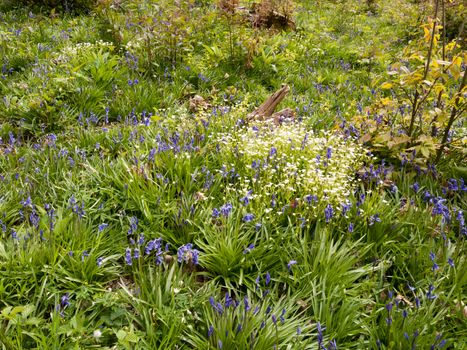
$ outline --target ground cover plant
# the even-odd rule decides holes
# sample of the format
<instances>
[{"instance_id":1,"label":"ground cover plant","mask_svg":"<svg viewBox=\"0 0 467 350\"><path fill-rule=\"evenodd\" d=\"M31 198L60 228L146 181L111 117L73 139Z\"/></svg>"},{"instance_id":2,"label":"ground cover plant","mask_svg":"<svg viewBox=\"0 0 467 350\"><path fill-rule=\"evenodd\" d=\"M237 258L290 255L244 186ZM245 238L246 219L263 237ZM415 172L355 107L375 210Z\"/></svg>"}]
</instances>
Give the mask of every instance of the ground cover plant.
<instances>
[{"instance_id":1,"label":"ground cover plant","mask_svg":"<svg viewBox=\"0 0 467 350\"><path fill-rule=\"evenodd\" d=\"M0 325L1 349L462 349L467 346L466 172L466 63L462 1L212 1L208 0L118 1L0 2ZM294 116L277 122L250 120L247 115L285 82L291 91L281 105L293 109Z\"/></svg>"}]
</instances>

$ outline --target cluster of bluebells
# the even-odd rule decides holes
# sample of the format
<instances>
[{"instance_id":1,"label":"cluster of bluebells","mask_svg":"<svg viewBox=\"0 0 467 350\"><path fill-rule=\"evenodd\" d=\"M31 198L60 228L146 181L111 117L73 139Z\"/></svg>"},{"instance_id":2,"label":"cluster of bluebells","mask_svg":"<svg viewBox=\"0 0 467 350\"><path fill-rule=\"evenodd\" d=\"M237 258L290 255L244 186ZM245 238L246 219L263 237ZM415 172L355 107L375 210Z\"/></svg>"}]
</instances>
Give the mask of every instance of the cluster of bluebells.
<instances>
[{"instance_id":1,"label":"cluster of bluebells","mask_svg":"<svg viewBox=\"0 0 467 350\"><path fill-rule=\"evenodd\" d=\"M408 344L406 348L415 349L417 348L417 341L420 333L417 329L411 336L404 328L407 323L411 313L416 311L421 308L421 301L415 292L416 288L407 283L408 290L414 295L414 304L415 308L412 312L412 304L405 298L398 295L396 296L391 290L389 291L384 310L385 314L385 324L389 327L396 327L396 324L402 326L401 332ZM435 342L430 349L442 349L446 343L446 340L441 339L442 335L437 333ZM437 294L434 294L435 287L431 284L430 284L426 293L426 300L432 300L437 298ZM377 348L382 349L382 342L377 339ZM401 322L394 323L395 318L401 318ZM430 253L430 259L434 260L434 254Z\"/></svg>"},{"instance_id":2,"label":"cluster of bluebells","mask_svg":"<svg viewBox=\"0 0 467 350\"><path fill-rule=\"evenodd\" d=\"M177 253L177 259L179 263L185 262L186 263L191 263L195 265L199 265L199 256L200 252L196 249L195 249L191 243L182 246L178 248Z\"/></svg>"},{"instance_id":3,"label":"cluster of bluebells","mask_svg":"<svg viewBox=\"0 0 467 350\"><path fill-rule=\"evenodd\" d=\"M228 217L232 211L233 207L231 203L227 203L223 205L219 208L220 209L214 208L212 211L212 217L215 218L215 219L220 217L220 216L224 217Z\"/></svg>"},{"instance_id":4,"label":"cluster of bluebells","mask_svg":"<svg viewBox=\"0 0 467 350\"><path fill-rule=\"evenodd\" d=\"M72 195L69 200L69 209L71 209L73 213L77 215L79 218L83 218L85 215L86 214L84 208L84 202L82 201L80 206L77 202L74 195Z\"/></svg>"},{"instance_id":5,"label":"cluster of bluebells","mask_svg":"<svg viewBox=\"0 0 467 350\"><path fill-rule=\"evenodd\" d=\"M462 209L458 208L450 208L448 205L448 199L441 196L434 195L430 191L426 190L421 190L419 185L415 182L412 187L421 197L421 199L431 207L431 213L433 217L441 217L441 222L446 225L452 225L455 221L459 228L459 232L461 236L467 236L467 228L465 222L464 213ZM460 187L456 187L455 186L456 190L461 190ZM460 184L464 182L459 181ZM462 191L466 191L463 188Z\"/></svg>"},{"instance_id":6,"label":"cluster of bluebells","mask_svg":"<svg viewBox=\"0 0 467 350\"><path fill-rule=\"evenodd\" d=\"M164 259L164 254L167 254L169 249L169 244L165 244L165 247L161 238L146 241L144 234L140 234L136 242L132 239L130 239L130 244L135 247L132 248L128 246L125 250L125 254L124 256L126 265L132 266L134 260L139 260L143 256L153 256L156 265L161 265Z\"/></svg>"},{"instance_id":7,"label":"cluster of bluebells","mask_svg":"<svg viewBox=\"0 0 467 350\"><path fill-rule=\"evenodd\" d=\"M129 266L133 265L133 260L138 260L144 256L153 256L156 265L161 265L164 260L164 255L168 254L169 250L169 243L163 245L162 238L146 241L143 234L141 234L136 242L130 239L130 243L135 247L127 247L124 254L125 264ZM200 253L197 249L193 248L192 244L189 243L178 248L177 253L177 259L179 263L185 262L195 265L199 265L199 257Z\"/></svg>"}]
</instances>

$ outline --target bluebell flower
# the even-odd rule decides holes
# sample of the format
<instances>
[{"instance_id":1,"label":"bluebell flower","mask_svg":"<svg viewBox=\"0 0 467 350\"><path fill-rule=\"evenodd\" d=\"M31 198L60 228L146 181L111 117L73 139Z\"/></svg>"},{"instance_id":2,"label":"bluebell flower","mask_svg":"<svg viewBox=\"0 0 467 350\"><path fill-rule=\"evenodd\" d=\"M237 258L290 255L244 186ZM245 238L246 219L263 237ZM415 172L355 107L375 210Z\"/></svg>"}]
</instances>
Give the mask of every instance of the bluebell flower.
<instances>
[{"instance_id":1,"label":"bluebell flower","mask_svg":"<svg viewBox=\"0 0 467 350\"><path fill-rule=\"evenodd\" d=\"M242 329L242 324L238 324L237 328L236 329L236 334L238 334Z\"/></svg>"},{"instance_id":2,"label":"bluebell flower","mask_svg":"<svg viewBox=\"0 0 467 350\"><path fill-rule=\"evenodd\" d=\"M232 206L230 203L225 203L220 209L221 214L225 217L228 217L231 212L233 207Z\"/></svg>"},{"instance_id":3,"label":"bluebell flower","mask_svg":"<svg viewBox=\"0 0 467 350\"><path fill-rule=\"evenodd\" d=\"M210 325L208 331L208 338L210 338L214 332L214 328L213 325Z\"/></svg>"},{"instance_id":4,"label":"bluebell flower","mask_svg":"<svg viewBox=\"0 0 467 350\"><path fill-rule=\"evenodd\" d=\"M215 300L211 295L209 298L209 302L212 307L215 308Z\"/></svg>"},{"instance_id":5,"label":"bluebell flower","mask_svg":"<svg viewBox=\"0 0 467 350\"><path fill-rule=\"evenodd\" d=\"M63 295L60 300L60 305L62 309L64 309L70 305L69 293L67 293Z\"/></svg>"},{"instance_id":6,"label":"bluebell flower","mask_svg":"<svg viewBox=\"0 0 467 350\"><path fill-rule=\"evenodd\" d=\"M245 295L244 300L245 311L249 311L251 308L251 307L248 300L247 295L246 297Z\"/></svg>"},{"instance_id":7,"label":"bluebell flower","mask_svg":"<svg viewBox=\"0 0 467 350\"><path fill-rule=\"evenodd\" d=\"M385 305L387 311L390 312L392 311L393 305L392 303L388 303L387 305L386 303L386 307Z\"/></svg>"},{"instance_id":8,"label":"bluebell flower","mask_svg":"<svg viewBox=\"0 0 467 350\"><path fill-rule=\"evenodd\" d=\"M288 264L287 263L287 268L290 273L291 271L291 269L293 265L297 264L297 261L295 260L290 260Z\"/></svg>"},{"instance_id":9,"label":"bluebell flower","mask_svg":"<svg viewBox=\"0 0 467 350\"><path fill-rule=\"evenodd\" d=\"M215 308L216 310L219 314L220 315L222 315L224 311L223 307L221 303L217 303Z\"/></svg>"},{"instance_id":10,"label":"bluebell flower","mask_svg":"<svg viewBox=\"0 0 467 350\"><path fill-rule=\"evenodd\" d=\"M341 210L341 212L342 216L346 216L346 215L350 209L351 207L351 203L341 203L342 212Z\"/></svg>"},{"instance_id":11,"label":"bluebell flower","mask_svg":"<svg viewBox=\"0 0 467 350\"><path fill-rule=\"evenodd\" d=\"M369 226L371 226L376 222L381 222L381 219L379 218L379 214L377 213L375 214L371 216L370 215L369 222Z\"/></svg>"},{"instance_id":12,"label":"bluebell flower","mask_svg":"<svg viewBox=\"0 0 467 350\"><path fill-rule=\"evenodd\" d=\"M317 335L318 345L318 349L321 349L322 347L324 336L323 337L323 332L326 328L321 326L321 324L318 320L317 325L317 329L318 333Z\"/></svg>"},{"instance_id":13,"label":"bluebell flower","mask_svg":"<svg viewBox=\"0 0 467 350\"><path fill-rule=\"evenodd\" d=\"M448 264L452 267L454 268L455 264L454 266L454 261L451 257L449 258L448 259Z\"/></svg>"},{"instance_id":14,"label":"bluebell flower","mask_svg":"<svg viewBox=\"0 0 467 350\"><path fill-rule=\"evenodd\" d=\"M128 231L127 234L130 235L136 232L138 227L138 220L137 218L133 216L134 217L130 217L130 226Z\"/></svg>"},{"instance_id":15,"label":"bluebell flower","mask_svg":"<svg viewBox=\"0 0 467 350\"><path fill-rule=\"evenodd\" d=\"M129 248L126 248L125 253L125 259L126 265L131 266L132 264L132 259L131 248L127 247Z\"/></svg>"},{"instance_id":16,"label":"bluebell flower","mask_svg":"<svg viewBox=\"0 0 467 350\"><path fill-rule=\"evenodd\" d=\"M101 232L106 229L109 225L107 223L103 223L99 225L98 228L98 232Z\"/></svg>"},{"instance_id":17,"label":"bluebell flower","mask_svg":"<svg viewBox=\"0 0 467 350\"><path fill-rule=\"evenodd\" d=\"M265 278L265 282L266 286L270 283L271 278L269 272L266 272Z\"/></svg>"},{"instance_id":18,"label":"bluebell flower","mask_svg":"<svg viewBox=\"0 0 467 350\"><path fill-rule=\"evenodd\" d=\"M427 298L431 300L437 298L437 295L433 294L433 292L435 288L431 283L429 286L429 289L427 293Z\"/></svg>"},{"instance_id":19,"label":"bluebell flower","mask_svg":"<svg viewBox=\"0 0 467 350\"><path fill-rule=\"evenodd\" d=\"M276 314L272 314L271 318L274 325L278 324L277 323L277 319L275 315Z\"/></svg>"},{"instance_id":20,"label":"bluebell flower","mask_svg":"<svg viewBox=\"0 0 467 350\"><path fill-rule=\"evenodd\" d=\"M254 220L255 216L253 214L249 213L248 213L243 217L243 221L246 222L252 222L250 221Z\"/></svg>"},{"instance_id":21,"label":"bluebell flower","mask_svg":"<svg viewBox=\"0 0 467 350\"><path fill-rule=\"evenodd\" d=\"M89 252L88 254L87 250L84 250L81 257L81 261L84 262L85 258L89 256Z\"/></svg>"},{"instance_id":22,"label":"bluebell flower","mask_svg":"<svg viewBox=\"0 0 467 350\"><path fill-rule=\"evenodd\" d=\"M224 303L226 308L227 308L234 305L234 302L229 293L226 293L225 296L225 303Z\"/></svg>"},{"instance_id":23,"label":"bluebell flower","mask_svg":"<svg viewBox=\"0 0 467 350\"><path fill-rule=\"evenodd\" d=\"M280 320L282 324L285 322L284 315L285 317L286 310L287 309L283 308L280 315Z\"/></svg>"},{"instance_id":24,"label":"bluebell flower","mask_svg":"<svg viewBox=\"0 0 467 350\"><path fill-rule=\"evenodd\" d=\"M250 244L243 252L243 254L247 254L248 253L255 248L255 245L254 244Z\"/></svg>"},{"instance_id":25,"label":"bluebell flower","mask_svg":"<svg viewBox=\"0 0 467 350\"><path fill-rule=\"evenodd\" d=\"M133 258L135 259L139 259L140 257L140 252L138 248L135 248L134 251Z\"/></svg>"},{"instance_id":26,"label":"bluebell flower","mask_svg":"<svg viewBox=\"0 0 467 350\"><path fill-rule=\"evenodd\" d=\"M354 224L353 223L349 223L348 228L348 230L351 234L354 230Z\"/></svg>"},{"instance_id":27,"label":"bluebell flower","mask_svg":"<svg viewBox=\"0 0 467 350\"><path fill-rule=\"evenodd\" d=\"M445 199L441 197L435 197L437 198L432 198L432 199L434 206L432 210L432 215L442 215L443 219L443 223L449 223L451 219L451 215L448 207L445 205L446 199Z\"/></svg>"},{"instance_id":28,"label":"bluebell flower","mask_svg":"<svg viewBox=\"0 0 467 350\"><path fill-rule=\"evenodd\" d=\"M330 223L329 222L332 218L334 214L334 211L331 205L329 204L328 204L325 209L324 214L325 212L325 219L326 223Z\"/></svg>"},{"instance_id":29,"label":"bluebell flower","mask_svg":"<svg viewBox=\"0 0 467 350\"><path fill-rule=\"evenodd\" d=\"M416 192L418 192L420 188L420 185L416 182L410 187Z\"/></svg>"},{"instance_id":30,"label":"bluebell flower","mask_svg":"<svg viewBox=\"0 0 467 350\"><path fill-rule=\"evenodd\" d=\"M103 257L99 257L98 259L97 257L96 263L98 267L101 267L103 262Z\"/></svg>"},{"instance_id":31,"label":"bluebell flower","mask_svg":"<svg viewBox=\"0 0 467 350\"><path fill-rule=\"evenodd\" d=\"M459 222L459 226L463 227L464 225L465 227L465 221L464 217L463 212L460 208L459 210L458 208L456 216L456 220Z\"/></svg>"}]
</instances>

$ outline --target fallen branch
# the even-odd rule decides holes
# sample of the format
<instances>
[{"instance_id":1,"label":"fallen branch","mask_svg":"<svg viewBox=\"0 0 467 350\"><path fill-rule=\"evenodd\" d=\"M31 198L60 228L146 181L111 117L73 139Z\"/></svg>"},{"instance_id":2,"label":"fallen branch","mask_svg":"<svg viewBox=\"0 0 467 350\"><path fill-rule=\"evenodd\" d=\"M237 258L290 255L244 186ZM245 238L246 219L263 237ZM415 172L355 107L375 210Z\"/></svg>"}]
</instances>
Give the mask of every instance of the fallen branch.
<instances>
[{"instance_id":1,"label":"fallen branch","mask_svg":"<svg viewBox=\"0 0 467 350\"><path fill-rule=\"evenodd\" d=\"M275 122L279 123L282 113L283 117L293 117L293 110L288 108L274 114L274 112L278 105L286 96L290 90L290 87L287 85L283 85L282 88L277 91L273 94L259 107L254 111L247 116L247 120L248 122L256 120L265 120L273 118Z\"/></svg>"}]
</instances>

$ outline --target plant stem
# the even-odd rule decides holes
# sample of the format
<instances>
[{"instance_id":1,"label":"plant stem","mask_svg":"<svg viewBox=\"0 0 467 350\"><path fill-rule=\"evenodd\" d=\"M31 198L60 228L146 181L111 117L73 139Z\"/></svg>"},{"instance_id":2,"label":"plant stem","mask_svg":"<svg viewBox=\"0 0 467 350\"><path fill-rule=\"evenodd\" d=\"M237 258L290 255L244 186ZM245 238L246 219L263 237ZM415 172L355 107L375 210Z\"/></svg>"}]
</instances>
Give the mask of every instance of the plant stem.
<instances>
[{"instance_id":1,"label":"plant stem","mask_svg":"<svg viewBox=\"0 0 467 350\"><path fill-rule=\"evenodd\" d=\"M431 61L435 35L436 31L437 17L438 14L439 0L436 0L435 5L435 11L434 15L432 32L430 41L430 45L428 53L422 81L426 80L428 74ZM421 103L418 103L418 98L419 100L420 95L417 88L414 96L412 112L411 119L408 132L408 136L412 138L413 129L415 120L419 107Z\"/></svg>"},{"instance_id":2,"label":"plant stem","mask_svg":"<svg viewBox=\"0 0 467 350\"><path fill-rule=\"evenodd\" d=\"M446 145L447 139L448 139L450 130L456 118L458 113L458 109L457 109L462 91L466 85L467 81L467 69L464 73L463 78L459 87L459 88L455 102L451 112L450 118L444 132L440 147L437 152L437 154L435 162L439 162L440 159L443 151Z\"/></svg>"}]
</instances>

